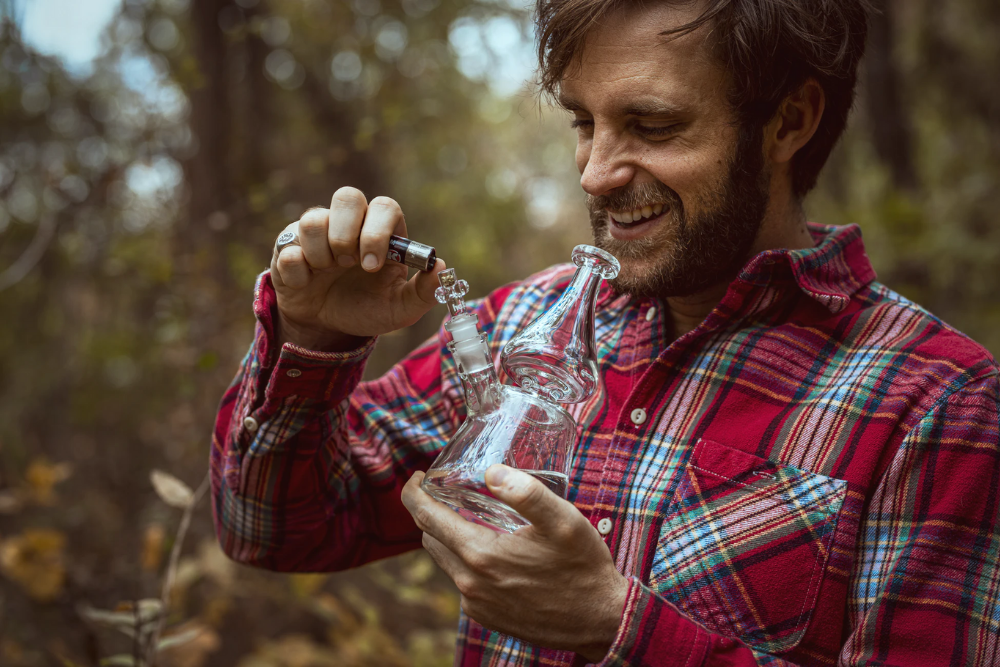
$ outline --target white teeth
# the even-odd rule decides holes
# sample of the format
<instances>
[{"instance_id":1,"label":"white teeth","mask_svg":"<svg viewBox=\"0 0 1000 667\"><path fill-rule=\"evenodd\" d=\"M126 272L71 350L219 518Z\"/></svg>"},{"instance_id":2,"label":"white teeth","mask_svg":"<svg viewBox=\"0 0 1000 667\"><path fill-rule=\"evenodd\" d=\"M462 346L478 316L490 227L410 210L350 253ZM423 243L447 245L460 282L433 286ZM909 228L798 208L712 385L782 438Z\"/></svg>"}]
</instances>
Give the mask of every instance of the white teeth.
<instances>
[{"instance_id":1,"label":"white teeth","mask_svg":"<svg viewBox=\"0 0 1000 667\"><path fill-rule=\"evenodd\" d=\"M655 215L659 215L664 209L664 205L659 203L651 206L647 205L640 209L636 209L622 212L608 211L609 215L617 222L624 224L635 222Z\"/></svg>"}]
</instances>

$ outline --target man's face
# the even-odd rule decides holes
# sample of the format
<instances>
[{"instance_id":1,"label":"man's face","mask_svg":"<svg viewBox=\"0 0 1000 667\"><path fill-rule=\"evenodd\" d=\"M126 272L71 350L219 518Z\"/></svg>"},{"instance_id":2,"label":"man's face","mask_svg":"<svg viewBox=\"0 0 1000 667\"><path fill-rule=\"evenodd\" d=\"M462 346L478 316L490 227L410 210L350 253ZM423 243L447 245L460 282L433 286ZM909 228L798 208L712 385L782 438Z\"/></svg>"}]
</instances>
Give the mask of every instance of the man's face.
<instances>
[{"instance_id":1,"label":"man's face","mask_svg":"<svg viewBox=\"0 0 1000 667\"><path fill-rule=\"evenodd\" d=\"M617 11L590 32L581 52L561 83L560 102L574 113L578 136L576 157L583 188L587 194L596 244L614 254L623 264L620 275L612 284L617 290L641 296L687 296L733 278L748 257L766 211L769 175L764 162L759 132L742 137L726 99L727 75L711 54L706 27L682 37L668 40L657 33L696 18L700 7L679 8L659 3Z\"/></svg>"}]
</instances>

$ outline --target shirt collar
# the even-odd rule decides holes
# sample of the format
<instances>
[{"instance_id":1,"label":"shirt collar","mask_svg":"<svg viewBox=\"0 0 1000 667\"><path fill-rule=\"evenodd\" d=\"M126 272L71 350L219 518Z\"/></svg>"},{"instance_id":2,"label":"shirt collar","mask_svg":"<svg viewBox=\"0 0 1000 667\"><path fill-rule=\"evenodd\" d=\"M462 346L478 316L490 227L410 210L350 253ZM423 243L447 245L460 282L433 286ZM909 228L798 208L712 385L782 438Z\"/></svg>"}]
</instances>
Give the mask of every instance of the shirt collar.
<instances>
[{"instance_id":1,"label":"shirt collar","mask_svg":"<svg viewBox=\"0 0 1000 667\"><path fill-rule=\"evenodd\" d=\"M795 282L804 293L823 305L835 314L846 308L852 296L859 290L876 279L876 274L865 251L860 229L857 225L837 226L808 223L808 228L816 243L815 247L795 250L779 249L766 251L756 255L744 268L738 279L753 283L762 284L772 283L777 269L783 266L790 270Z\"/></svg>"}]
</instances>

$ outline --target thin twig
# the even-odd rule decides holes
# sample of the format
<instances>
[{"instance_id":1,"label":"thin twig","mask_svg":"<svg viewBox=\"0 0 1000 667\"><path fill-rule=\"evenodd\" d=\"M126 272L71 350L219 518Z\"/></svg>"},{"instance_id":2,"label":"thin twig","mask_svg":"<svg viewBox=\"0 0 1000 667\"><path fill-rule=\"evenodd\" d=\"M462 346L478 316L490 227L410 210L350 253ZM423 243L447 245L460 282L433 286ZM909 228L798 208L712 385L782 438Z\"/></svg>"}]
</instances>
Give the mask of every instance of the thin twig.
<instances>
[{"instance_id":1,"label":"thin twig","mask_svg":"<svg viewBox=\"0 0 1000 667\"><path fill-rule=\"evenodd\" d=\"M207 473L197 489L192 502L184 511L171 552L161 595L161 611L154 630L149 639L149 643L146 648L146 666L154 667L157 646L168 615L170 595L173 587L182 546L195 508L200 500L207 490L211 474Z\"/></svg>"},{"instance_id":2,"label":"thin twig","mask_svg":"<svg viewBox=\"0 0 1000 667\"><path fill-rule=\"evenodd\" d=\"M34 237L28 246L16 261L0 274L0 292L18 283L34 268L44 255L54 235L56 224L56 216L44 216L40 222Z\"/></svg>"},{"instance_id":3,"label":"thin twig","mask_svg":"<svg viewBox=\"0 0 1000 667\"><path fill-rule=\"evenodd\" d=\"M142 622L140 601L138 597L134 597L132 602L133 616L132 654L133 664L138 667L142 667L141 656L143 648L141 644L142 631L145 624Z\"/></svg>"}]
</instances>

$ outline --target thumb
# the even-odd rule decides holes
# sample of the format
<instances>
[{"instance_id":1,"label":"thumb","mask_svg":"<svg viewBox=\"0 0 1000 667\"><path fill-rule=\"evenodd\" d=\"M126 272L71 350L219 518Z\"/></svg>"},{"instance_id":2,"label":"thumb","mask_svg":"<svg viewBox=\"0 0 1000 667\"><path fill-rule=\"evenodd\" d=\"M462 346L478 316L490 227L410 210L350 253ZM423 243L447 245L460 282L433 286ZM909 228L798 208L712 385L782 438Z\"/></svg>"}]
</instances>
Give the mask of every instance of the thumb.
<instances>
[{"instance_id":1,"label":"thumb","mask_svg":"<svg viewBox=\"0 0 1000 667\"><path fill-rule=\"evenodd\" d=\"M488 488L498 499L507 504L519 513L543 533L550 533L554 527L566 523L565 510L569 504L550 490L538 479L520 470L501 464L494 464L487 471L485 477Z\"/></svg>"},{"instance_id":2,"label":"thumb","mask_svg":"<svg viewBox=\"0 0 1000 667\"><path fill-rule=\"evenodd\" d=\"M438 286L437 275L447 267L442 259L437 259L434 267L429 271L417 271L403 286L400 296L402 314L408 325L414 323L430 310L437 302L433 294Z\"/></svg>"}]
</instances>

